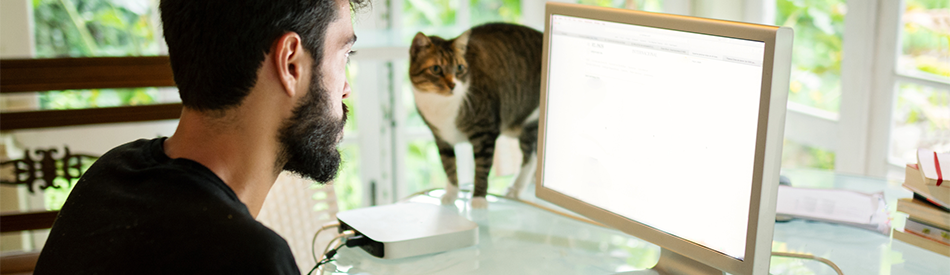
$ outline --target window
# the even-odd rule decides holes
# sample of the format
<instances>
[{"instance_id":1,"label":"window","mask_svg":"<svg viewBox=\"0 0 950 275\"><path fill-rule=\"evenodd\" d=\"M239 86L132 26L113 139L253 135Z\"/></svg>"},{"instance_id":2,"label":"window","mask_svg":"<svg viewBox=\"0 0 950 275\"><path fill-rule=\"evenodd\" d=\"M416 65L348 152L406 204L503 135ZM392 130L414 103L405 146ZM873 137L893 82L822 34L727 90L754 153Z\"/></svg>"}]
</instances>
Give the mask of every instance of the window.
<instances>
[{"instance_id":1,"label":"window","mask_svg":"<svg viewBox=\"0 0 950 275\"><path fill-rule=\"evenodd\" d=\"M837 118L841 97L841 68L845 14L847 10L845 0L776 0L775 5L775 18L772 24L794 28L795 33L792 66L788 99L790 110L808 115L825 115L833 118ZM826 144L807 140L787 140L784 145L782 168L806 167L824 169L834 169L834 152Z\"/></svg>"},{"instance_id":2,"label":"window","mask_svg":"<svg viewBox=\"0 0 950 275\"><path fill-rule=\"evenodd\" d=\"M158 0L120 1L94 0L82 0L38 1L25 1L32 13L33 39L35 45L32 50L35 58L127 56L159 55L164 51L157 11ZM3 111L22 110L32 110L69 109L151 104L178 100L177 91L173 88L134 88L132 89L107 89L52 91L33 93L4 95ZM64 179L57 179L57 184L64 187L63 189L50 189L42 193L43 209L60 209L75 181L67 184ZM17 102L27 102L22 106L12 106Z\"/></svg>"},{"instance_id":3,"label":"window","mask_svg":"<svg viewBox=\"0 0 950 275\"><path fill-rule=\"evenodd\" d=\"M811 51L830 49L839 42L823 46L811 38L799 37L804 33L816 33L810 26L796 27L796 64L793 71L786 131L786 155L783 167L799 158L826 168L846 173L881 176L889 174L898 179L903 178L903 165L916 162L913 152L918 148L927 148L939 151L950 150L950 123L946 119L950 114L946 97L950 87L950 62L946 18L950 17L946 1L917 0L895 1L839 1L777 0L775 22L787 24L792 17L806 14L814 19L825 17L812 10L821 7L830 7L830 25L826 19L812 20L819 29L834 30L840 38L840 53L818 55L819 58L840 60L838 80L821 78L802 73L800 58L809 56L800 54L800 45L807 45ZM826 85L836 85L837 89L821 88L822 98L827 100L827 91L840 90L835 108L807 101L820 97L796 95L810 86L809 81ZM839 32L838 13L847 15L843 20L843 28ZM797 153L789 154L790 146L803 148ZM795 9L805 9L797 14Z\"/></svg>"},{"instance_id":4,"label":"window","mask_svg":"<svg viewBox=\"0 0 950 275\"><path fill-rule=\"evenodd\" d=\"M916 148L925 148L941 152L950 151L950 77L950 26L947 22L950 17L950 5L947 1L927 0L909 0L904 3L904 7L899 24L899 47L894 74L896 82L892 85L896 100L891 116L890 141L887 158L889 164L900 166L907 163L916 163Z\"/></svg>"},{"instance_id":5,"label":"window","mask_svg":"<svg viewBox=\"0 0 950 275\"><path fill-rule=\"evenodd\" d=\"M912 161L910 152L919 147L950 151L950 111L948 106L950 50L947 25L948 2L941 0L870 1L848 0L729 0L713 5L705 1L679 0L576 0L582 4L639 9L790 26L796 29L794 61L790 90L783 167L809 167L878 176ZM417 31L452 38L474 25L494 21L508 21L543 28L543 1L515 0L466 1L458 0L408 0L377 3L358 16L355 27L360 39L348 73L355 92L349 102L351 113L343 148L345 163L337 184L341 208L390 203L419 190L443 186L446 181L432 135L416 111L408 78L408 43ZM38 56L154 54L162 52L163 43L155 43L158 18L154 16L157 1L62 0L30 0L37 23L36 40ZM104 90L84 93L65 92L40 101L46 108L69 108L143 103L165 100L165 96L148 89L121 97L118 92ZM490 180L490 193L502 193L521 164L515 155L507 166L498 158ZM461 159L470 147L460 146L460 166L460 182L470 182L474 164ZM85 33L75 26L85 25Z\"/></svg>"},{"instance_id":6,"label":"window","mask_svg":"<svg viewBox=\"0 0 950 275\"><path fill-rule=\"evenodd\" d=\"M33 8L35 51L35 58L90 57L117 56L150 56L159 55L165 52L157 9L158 0L115 1L103 0L71 0L55 1L46 0L42 1L31 1ZM51 91L38 94L38 109L70 109L150 104L159 102L176 101L177 95L173 89L143 88L132 89L110 89Z\"/></svg>"},{"instance_id":7,"label":"window","mask_svg":"<svg viewBox=\"0 0 950 275\"><path fill-rule=\"evenodd\" d=\"M382 108L379 117L372 117L369 125L360 125L365 129L380 133L382 140L368 137L359 142L363 148L381 149L381 153L363 152L361 156L374 162L361 162L364 190L370 190L371 194L365 194L363 205L387 203L426 189L443 187L447 181L432 134L416 110L411 87L406 70L408 66L408 43L416 32L450 38L457 36L469 28L483 23L500 21L518 23L543 29L543 1L504 0L473 1L449 0L406 0L392 3L391 7L375 6L367 18L384 18L391 20L391 24L381 24L373 20L357 19L357 33L384 33L395 36L393 45L372 42L364 43L362 37L356 47L368 47L360 52L387 52L381 56L376 56L365 62L374 63L372 70L383 69L383 74L391 75L392 94L360 89L357 93L381 96L380 102L366 102L363 108ZM516 140L501 137L498 142L494 164L489 180L489 193L502 194L515 177L520 168L521 156ZM458 159L458 177L463 189L471 185L474 174L474 163L471 159L471 145L461 145L456 147ZM578 3L618 7L626 7L656 11L662 10L663 0L630 1L582 1ZM378 81L370 78L361 78L355 81L364 83ZM388 137L393 142L384 142ZM388 12L394 9L401 12ZM368 117L373 115L361 114Z\"/></svg>"}]
</instances>

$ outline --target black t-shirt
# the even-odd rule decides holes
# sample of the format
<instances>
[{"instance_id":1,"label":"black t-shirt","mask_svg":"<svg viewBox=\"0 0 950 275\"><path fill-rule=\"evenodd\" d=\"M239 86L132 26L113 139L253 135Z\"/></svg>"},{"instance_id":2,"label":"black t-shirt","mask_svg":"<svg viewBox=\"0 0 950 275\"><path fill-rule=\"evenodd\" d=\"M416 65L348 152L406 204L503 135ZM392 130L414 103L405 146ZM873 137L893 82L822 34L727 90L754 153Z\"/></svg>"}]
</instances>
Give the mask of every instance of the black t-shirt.
<instances>
[{"instance_id":1,"label":"black t-shirt","mask_svg":"<svg viewBox=\"0 0 950 275\"><path fill-rule=\"evenodd\" d=\"M164 137L151 140L139 140L114 148L95 162L76 184L55 221L37 264L35 274L236 274L300 274L286 241L252 217L246 207L223 181L203 165L187 159L171 159L163 153Z\"/></svg>"}]
</instances>

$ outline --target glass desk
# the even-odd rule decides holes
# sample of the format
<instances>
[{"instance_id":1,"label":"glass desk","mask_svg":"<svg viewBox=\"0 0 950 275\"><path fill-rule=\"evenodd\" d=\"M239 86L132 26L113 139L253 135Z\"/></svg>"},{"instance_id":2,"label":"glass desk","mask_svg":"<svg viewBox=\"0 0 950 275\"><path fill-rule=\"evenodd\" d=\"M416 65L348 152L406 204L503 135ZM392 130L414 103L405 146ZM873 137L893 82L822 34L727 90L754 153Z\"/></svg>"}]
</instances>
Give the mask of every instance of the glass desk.
<instances>
[{"instance_id":1,"label":"glass desk","mask_svg":"<svg viewBox=\"0 0 950 275\"><path fill-rule=\"evenodd\" d=\"M530 204L501 197L489 196L489 210L473 210L468 208L468 199L463 192L455 206L461 214L479 224L479 245L441 253L393 260L375 258L359 248L344 248L339 251L334 262L327 264L325 274L608 274L652 267L658 259L659 247L615 230L601 227L557 214ZM845 274L950 274L950 258L898 241L892 242L889 237L872 231L841 225L801 220L776 223L772 251L806 253L829 259L837 264ZM795 187L838 188L867 192L883 191L890 210L893 214L897 198L912 196L910 192L902 189L899 182L890 182L880 179L839 175L826 171L790 170L783 172ZM835 274L833 269L817 261L772 256L770 274ZM436 190L412 197L408 201L438 204L443 190ZM533 189L526 191L524 200L559 211L570 212L533 197ZM895 215L895 225L902 226L902 217Z\"/></svg>"}]
</instances>

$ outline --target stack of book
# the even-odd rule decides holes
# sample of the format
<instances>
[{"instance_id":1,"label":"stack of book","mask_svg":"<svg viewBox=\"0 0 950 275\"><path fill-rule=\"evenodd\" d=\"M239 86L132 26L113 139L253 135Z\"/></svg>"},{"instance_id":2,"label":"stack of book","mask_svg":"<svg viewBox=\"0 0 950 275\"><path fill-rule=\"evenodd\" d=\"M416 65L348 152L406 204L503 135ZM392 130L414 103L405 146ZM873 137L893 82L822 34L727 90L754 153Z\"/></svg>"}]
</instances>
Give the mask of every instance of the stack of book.
<instances>
[{"instance_id":1,"label":"stack of book","mask_svg":"<svg viewBox=\"0 0 950 275\"><path fill-rule=\"evenodd\" d=\"M950 178L950 154L936 154L932 151L924 150L918 150L918 164L908 164L905 169L905 180L902 186L914 192L914 197L901 199L897 203L897 211L905 213L908 217L903 231L893 230L893 238L946 256L950 257L950 182L945 182L944 174Z\"/></svg>"}]
</instances>

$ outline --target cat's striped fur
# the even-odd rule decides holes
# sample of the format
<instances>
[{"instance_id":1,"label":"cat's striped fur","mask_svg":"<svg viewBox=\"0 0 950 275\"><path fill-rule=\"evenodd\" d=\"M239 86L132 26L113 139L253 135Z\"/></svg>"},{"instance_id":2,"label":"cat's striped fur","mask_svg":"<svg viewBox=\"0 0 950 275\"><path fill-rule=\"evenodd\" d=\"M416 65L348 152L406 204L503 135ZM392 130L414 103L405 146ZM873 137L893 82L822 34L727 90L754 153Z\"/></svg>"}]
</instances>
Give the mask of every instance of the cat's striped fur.
<instances>
[{"instance_id":1,"label":"cat's striped fur","mask_svg":"<svg viewBox=\"0 0 950 275\"><path fill-rule=\"evenodd\" d=\"M518 138L524 158L520 175L508 192L508 196L516 196L525 183L532 178L534 171L540 86L542 35L539 31L523 26L503 23L494 23L475 27L456 38L448 40L435 36L427 36L420 32L415 36L410 51L410 79L413 85L416 104L422 116L434 134L444 168L450 182L442 202L447 203L456 199L458 188L454 144L469 141L473 146L476 168L472 204L477 207L483 207L487 188L487 179L492 163L496 139L501 133Z\"/></svg>"}]
</instances>

